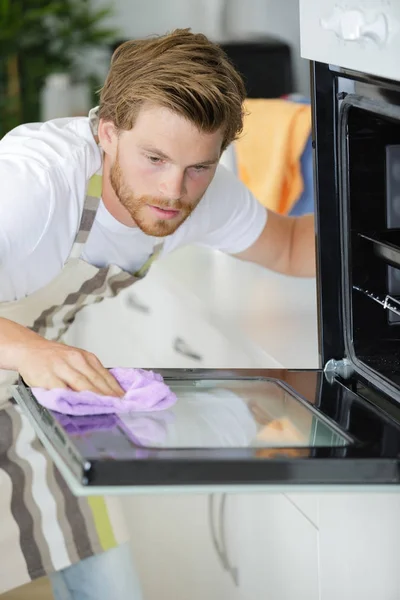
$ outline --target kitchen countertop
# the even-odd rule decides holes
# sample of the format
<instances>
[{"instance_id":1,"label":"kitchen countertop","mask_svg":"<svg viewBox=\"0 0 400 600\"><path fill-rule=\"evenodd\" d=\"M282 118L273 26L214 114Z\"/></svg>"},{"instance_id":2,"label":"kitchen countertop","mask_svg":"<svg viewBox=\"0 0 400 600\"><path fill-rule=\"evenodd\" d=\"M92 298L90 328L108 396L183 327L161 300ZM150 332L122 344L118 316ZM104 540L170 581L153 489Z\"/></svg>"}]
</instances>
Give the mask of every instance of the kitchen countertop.
<instances>
[{"instance_id":1,"label":"kitchen countertop","mask_svg":"<svg viewBox=\"0 0 400 600\"><path fill-rule=\"evenodd\" d=\"M178 250L163 258L152 267L148 277L162 275L172 279L195 295L210 315L216 319L220 317L239 328L240 332L272 356L285 368L319 368L316 292L316 279L288 277L267 270L257 265L241 261L225 254L204 247L190 246Z\"/></svg>"}]
</instances>

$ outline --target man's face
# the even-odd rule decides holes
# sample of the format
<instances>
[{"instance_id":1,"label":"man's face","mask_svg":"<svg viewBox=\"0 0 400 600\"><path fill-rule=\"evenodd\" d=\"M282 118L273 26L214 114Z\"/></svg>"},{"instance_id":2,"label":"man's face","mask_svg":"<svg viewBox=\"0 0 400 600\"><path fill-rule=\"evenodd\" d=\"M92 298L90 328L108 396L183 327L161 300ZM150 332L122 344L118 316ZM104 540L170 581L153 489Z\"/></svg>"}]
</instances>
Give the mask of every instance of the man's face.
<instances>
[{"instance_id":1,"label":"man's face","mask_svg":"<svg viewBox=\"0 0 400 600\"><path fill-rule=\"evenodd\" d=\"M150 236L166 236L172 234L187 218L198 204L212 180L220 157L223 138L222 132L202 133L192 123L166 108L154 106L142 108L132 129L121 133L116 142L111 160L110 181L113 189L119 199L139 228Z\"/></svg>"}]
</instances>

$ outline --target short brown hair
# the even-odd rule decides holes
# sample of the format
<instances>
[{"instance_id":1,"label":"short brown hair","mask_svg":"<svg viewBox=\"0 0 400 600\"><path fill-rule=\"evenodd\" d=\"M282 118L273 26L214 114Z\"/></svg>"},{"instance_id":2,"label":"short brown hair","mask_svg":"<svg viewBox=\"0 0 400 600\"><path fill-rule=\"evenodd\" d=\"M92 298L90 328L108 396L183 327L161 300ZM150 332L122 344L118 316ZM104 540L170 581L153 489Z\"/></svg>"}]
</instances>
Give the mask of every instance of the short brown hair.
<instances>
[{"instance_id":1,"label":"short brown hair","mask_svg":"<svg viewBox=\"0 0 400 600\"><path fill-rule=\"evenodd\" d=\"M245 89L242 79L220 47L209 40L205 35L191 33L190 29L178 29L166 35L125 42L116 49L113 55L109 72L100 94L100 104L99 117L113 122L118 130L128 130L132 128L141 106L146 102L166 107L188 119L202 131L211 133L223 127L224 133L223 150L241 133L243 126L243 102L245 98Z\"/></svg>"}]
</instances>

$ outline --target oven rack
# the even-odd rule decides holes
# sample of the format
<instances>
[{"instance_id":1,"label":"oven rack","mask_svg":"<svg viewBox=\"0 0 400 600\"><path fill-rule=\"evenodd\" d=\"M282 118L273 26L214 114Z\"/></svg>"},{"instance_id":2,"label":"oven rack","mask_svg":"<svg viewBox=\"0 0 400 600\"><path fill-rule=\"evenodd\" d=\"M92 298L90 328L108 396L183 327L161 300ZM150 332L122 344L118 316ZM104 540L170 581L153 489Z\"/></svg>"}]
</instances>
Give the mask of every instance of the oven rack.
<instances>
[{"instance_id":1,"label":"oven rack","mask_svg":"<svg viewBox=\"0 0 400 600\"><path fill-rule=\"evenodd\" d=\"M353 290L357 291L368 297L374 301L379 304L385 309L390 311L400 316L400 301L392 296L387 294L385 296L374 293L366 289L354 285Z\"/></svg>"},{"instance_id":2,"label":"oven rack","mask_svg":"<svg viewBox=\"0 0 400 600\"><path fill-rule=\"evenodd\" d=\"M367 234L363 233L359 233L358 235L372 244L375 255L385 260L389 264L397 268L400 268L400 229L391 229L383 232Z\"/></svg>"}]
</instances>

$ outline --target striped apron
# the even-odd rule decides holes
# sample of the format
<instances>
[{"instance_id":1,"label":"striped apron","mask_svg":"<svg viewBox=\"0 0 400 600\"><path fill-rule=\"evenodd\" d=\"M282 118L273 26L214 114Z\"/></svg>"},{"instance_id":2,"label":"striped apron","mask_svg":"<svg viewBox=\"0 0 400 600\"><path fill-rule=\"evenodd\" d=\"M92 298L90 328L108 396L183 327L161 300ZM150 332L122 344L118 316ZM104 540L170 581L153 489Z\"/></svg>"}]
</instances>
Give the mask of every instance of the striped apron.
<instances>
[{"instance_id":1,"label":"striped apron","mask_svg":"<svg viewBox=\"0 0 400 600\"><path fill-rule=\"evenodd\" d=\"M16 372L0 371L0 594L46 574L59 570L87 557L107 550L126 541L127 533L118 499L112 498L91 497L87 499L74 497L50 460L27 419L9 398L8 384L15 382ZM159 250L155 251L139 272L133 275L113 265L103 268L97 268L79 259L94 221L101 194L101 175L95 174L89 182L80 225L70 256L59 276L46 287L19 301L0 304L0 315L31 328L48 339L60 341L78 312L86 306L114 296L120 291L144 276Z\"/></svg>"}]
</instances>

